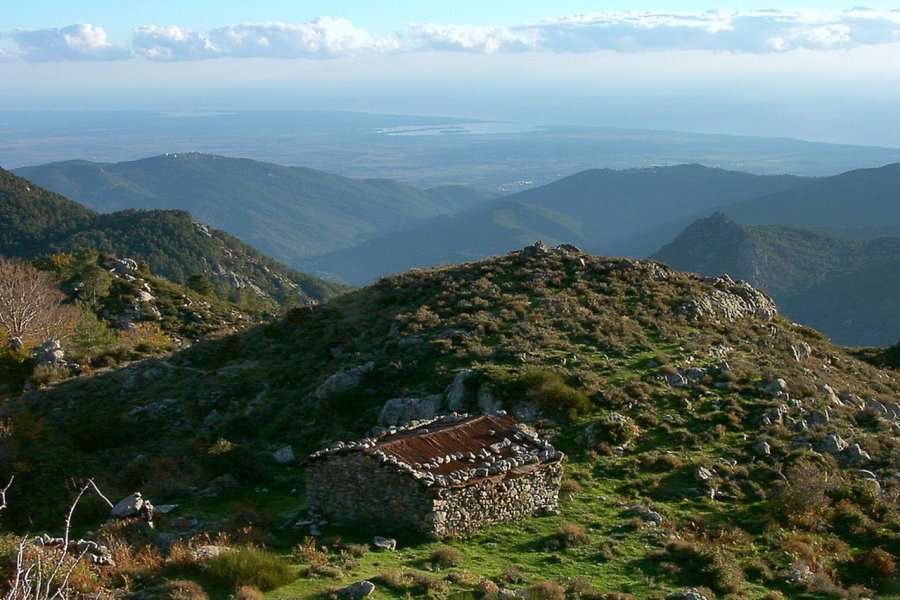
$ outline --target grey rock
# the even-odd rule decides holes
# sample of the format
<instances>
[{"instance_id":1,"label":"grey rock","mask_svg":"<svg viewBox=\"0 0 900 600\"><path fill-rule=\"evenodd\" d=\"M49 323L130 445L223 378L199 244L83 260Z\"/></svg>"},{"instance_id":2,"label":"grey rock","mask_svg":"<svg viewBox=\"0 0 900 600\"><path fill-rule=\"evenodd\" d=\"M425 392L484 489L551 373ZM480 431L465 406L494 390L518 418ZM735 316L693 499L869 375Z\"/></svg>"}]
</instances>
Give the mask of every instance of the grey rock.
<instances>
[{"instance_id":1,"label":"grey rock","mask_svg":"<svg viewBox=\"0 0 900 600\"><path fill-rule=\"evenodd\" d=\"M325 399L335 394L349 391L359 386L363 375L374 369L374 362L370 361L366 363L346 370L337 372L326 379L312 394L319 399Z\"/></svg>"},{"instance_id":2,"label":"grey rock","mask_svg":"<svg viewBox=\"0 0 900 600\"><path fill-rule=\"evenodd\" d=\"M760 440L753 448L755 453L760 456L771 456L771 447L768 442L764 440Z\"/></svg>"},{"instance_id":3,"label":"grey rock","mask_svg":"<svg viewBox=\"0 0 900 600\"><path fill-rule=\"evenodd\" d=\"M857 443L852 443L847 449L847 454L848 458L853 464L866 465L871 464L871 456Z\"/></svg>"},{"instance_id":4,"label":"grey rock","mask_svg":"<svg viewBox=\"0 0 900 600\"><path fill-rule=\"evenodd\" d=\"M713 288L701 296L692 299L678 307L677 311L695 320L705 317L718 317L728 321L734 321L749 317L754 317L761 320L772 320L777 314L777 309L773 301L766 295L745 282L734 282L728 276L707 280L713 284Z\"/></svg>"},{"instance_id":5,"label":"grey rock","mask_svg":"<svg viewBox=\"0 0 900 600\"><path fill-rule=\"evenodd\" d=\"M452 382L445 390L447 409L452 412L462 412L465 406L466 388L466 380L472 375L472 370L464 369L457 373Z\"/></svg>"},{"instance_id":6,"label":"grey rock","mask_svg":"<svg viewBox=\"0 0 900 600\"><path fill-rule=\"evenodd\" d=\"M391 538L387 538L379 536L375 536L373 540L373 546L377 549L387 551L392 551L396 550L397 543L395 539Z\"/></svg>"},{"instance_id":7,"label":"grey rock","mask_svg":"<svg viewBox=\"0 0 900 600\"><path fill-rule=\"evenodd\" d=\"M812 356L812 349L808 343L802 341L797 344L789 347L790 354L795 361L800 362L807 360Z\"/></svg>"},{"instance_id":8,"label":"grey rock","mask_svg":"<svg viewBox=\"0 0 900 600\"><path fill-rule=\"evenodd\" d=\"M434 395L421 398L396 398L388 400L383 407L379 419L379 424L383 426L393 426L405 424L414 421L433 419L439 410L443 400L442 395Z\"/></svg>"},{"instance_id":9,"label":"grey rock","mask_svg":"<svg viewBox=\"0 0 900 600\"><path fill-rule=\"evenodd\" d=\"M696 588L687 588L678 592L674 592L666 596L666 600L710 600L708 596L705 595Z\"/></svg>"},{"instance_id":10,"label":"grey rock","mask_svg":"<svg viewBox=\"0 0 900 600\"><path fill-rule=\"evenodd\" d=\"M295 458L293 450L291 446L286 446L274 452L273 455L274 460L279 464L284 465L294 462Z\"/></svg>"},{"instance_id":11,"label":"grey rock","mask_svg":"<svg viewBox=\"0 0 900 600\"><path fill-rule=\"evenodd\" d=\"M372 594L375 590L375 585L371 582L367 580L354 583L338 591L338 597L353 600L364 598Z\"/></svg>"},{"instance_id":12,"label":"grey rock","mask_svg":"<svg viewBox=\"0 0 900 600\"><path fill-rule=\"evenodd\" d=\"M38 365L60 366L65 365L65 352L59 340L49 340L39 346L32 351L32 357Z\"/></svg>"},{"instance_id":13,"label":"grey rock","mask_svg":"<svg viewBox=\"0 0 900 600\"><path fill-rule=\"evenodd\" d=\"M830 434L825 439L822 444L821 448L823 452L834 455L838 454L847 448L849 444L838 435L836 434Z\"/></svg>"},{"instance_id":14,"label":"grey rock","mask_svg":"<svg viewBox=\"0 0 900 600\"><path fill-rule=\"evenodd\" d=\"M140 492L135 493L121 500L111 509L110 517L119 519L130 518L139 515L145 502Z\"/></svg>"},{"instance_id":15,"label":"grey rock","mask_svg":"<svg viewBox=\"0 0 900 600\"><path fill-rule=\"evenodd\" d=\"M477 399L478 406L482 413L486 415L494 415L500 412L501 406L499 402L494 397L492 390L488 384L482 384L478 390Z\"/></svg>"},{"instance_id":16,"label":"grey rock","mask_svg":"<svg viewBox=\"0 0 900 600\"><path fill-rule=\"evenodd\" d=\"M773 397L778 395L780 393L786 393L788 390L788 385L784 379L780 378L776 378L769 383L765 388L765 392Z\"/></svg>"}]
</instances>

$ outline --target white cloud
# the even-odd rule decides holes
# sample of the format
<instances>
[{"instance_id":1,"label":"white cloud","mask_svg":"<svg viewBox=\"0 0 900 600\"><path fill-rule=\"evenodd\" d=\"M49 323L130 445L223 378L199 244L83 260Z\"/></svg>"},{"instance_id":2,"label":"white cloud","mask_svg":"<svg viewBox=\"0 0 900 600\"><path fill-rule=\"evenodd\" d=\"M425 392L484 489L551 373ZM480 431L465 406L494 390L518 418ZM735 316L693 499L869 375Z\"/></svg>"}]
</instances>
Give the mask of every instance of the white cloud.
<instances>
[{"instance_id":1,"label":"white cloud","mask_svg":"<svg viewBox=\"0 0 900 600\"><path fill-rule=\"evenodd\" d=\"M308 23L294 24L275 22L256 24L238 24L212 30L206 35L195 32L186 32L177 27L165 27L149 26L136 29L133 35L133 45L136 53L147 59L169 61L223 57L304 58L327 58L393 51L400 46L394 37L376 38L363 29L354 26L348 19L322 17Z\"/></svg>"},{"instance_id":2,"label":"white cloud","mask_svg":"<svg viewBox=\"0 0 900 600\"><path fill-rule=\"evenodd\" d=\"M185 32L176 26L164 27L151 25L140 27L134 30L132 38L132 45L135 53L147 59L163 61L200 59L207 58L214 58L220 55L219 50L203 35L193 32Z\"/></svg>"},{"instance_id":3,"label":"white cloud","mask_svg":"<svg viewBox=\"0 0 900 600\"><path fill-rule=\"evenodd\" d=\"M56 61L89 60L97 61L120 60L130 58L132 53L127 49L110 44L106 33L101 27L80 23L61 28L50 28L13 31L10 36L18 46L18 56L27 61Z\"/></svg>"},{"instance_id":4,"label":"white cloud","mask_svg":"<svg viewBox=\"0 0 900 600\"><path fill-rule=\"evenodd\" d=\"M463 25L443 25L436 23L413 23L408 26L408 48L418 50L459 51L486 53L492 53L500 51L522 51L536 48L536 35L528 30L516 34L510 28Z\"/></svg>"},{"instance_id":5,"label":"white cloud","mask_svg":"<svg viewBox=\"0 0 900 600\"><path fill-rule=\"evenodd\" d=\"M635 52L662 50L715 50L754 53L808 49L816 50L855 47L896 42L900 37L900 10L883 11L866 9L853 9L844 11L792 10L746 10L730 12L715 10L697 14L650 12L599 12L547 20L540 23L513 28L514 32L528 31L539 38L539 48L559 52L582 52L604 50Z\"/></svg>"},{"instance_id":6,"label":"white cloud","mask_svg":"<svg viewBox=\"0 0 900 600\"><path fill-rule=\"evenodd\" d=\"M434 51L491 54L534 51L577 53L604 51L632 53L678 50L700 50L758 54L799 50L840 50L900 42L900 10L877 10L857 8L843 11L773 9L769 10L708 11L700 13L657 12L596 12L549 19L537 23L500 26L450 25L435 23L411 23L398 35L377 37L344 18L324 17L298 24L278 22L237 24L202 32L187 31L177 26L164 27L149 25L136 28L131 37L133 52L110 43L103 28L81 23L58 29L18 30L6 35L14 44L0 49L0 60L23 59L29 61L84 60L117 60L135 56L155 61L185 61L223 57L246 58L305 58L314 59Z\"/></svg>"},{"instance_id":7,"label":"white cloud","mask_svg":"<svg viewBox=\"0 0 900 600\"><path fill-rule=\"evenodd\" d=\"M277 22L258 24L241 24L213 30L209 36L226 55L238 57L319 58L328 58L394 51L400 46L394 37L376 38L365 30L355 26L347 19L327 17L321 17L308 23L292 24Z\"/></svg>"}]
</instances>

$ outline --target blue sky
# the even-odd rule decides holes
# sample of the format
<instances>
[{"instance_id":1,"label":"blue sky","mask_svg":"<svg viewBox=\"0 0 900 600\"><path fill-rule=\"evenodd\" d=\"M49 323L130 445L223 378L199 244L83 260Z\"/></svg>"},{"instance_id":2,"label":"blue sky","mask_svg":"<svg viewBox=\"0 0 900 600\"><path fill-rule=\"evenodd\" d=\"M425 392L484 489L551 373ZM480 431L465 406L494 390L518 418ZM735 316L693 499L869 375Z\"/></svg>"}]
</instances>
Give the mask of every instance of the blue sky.
<instances>
[{"instance_id":1,"label":"blue sky","mask_svg":"<svg viewBox=\"0 0 900 600\"><path fill-rule=\"evenodd\" d=\"M78 0L8 3L0 28L0 89L6 109L148 109L152 110L325 108L511 120L786 136L841 142L900 146L900 123L894 107L900 104L900 8L887 2L866 1L866 9L830 0L779 5L740 2L642 2L562 0L472 1L259 1L255 2Z\"/></svg>"}]
</instances>

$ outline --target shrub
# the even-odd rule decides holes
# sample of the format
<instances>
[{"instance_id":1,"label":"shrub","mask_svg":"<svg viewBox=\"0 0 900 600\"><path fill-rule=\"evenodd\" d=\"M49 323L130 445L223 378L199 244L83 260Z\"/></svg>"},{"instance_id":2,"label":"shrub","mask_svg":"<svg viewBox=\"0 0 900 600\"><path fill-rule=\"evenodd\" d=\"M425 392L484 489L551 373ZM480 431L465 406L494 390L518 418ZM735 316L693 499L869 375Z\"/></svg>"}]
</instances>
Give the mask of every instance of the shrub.
<instances>
[{"instance_id":1,"label":"shrub","mask_svg":"<svg viewBox=\"0 0 900 600\"><path fill-rule=\"evenodd\" d=\"M853 557L848 570L852 575L854 582L877 586L895 576L898 570L896 557L881 548L857 552Z\"/></svg>"},{"instance_id":2,"label":"shrub","mask_svg":"<svg viewBox=\"0 0 900 600\"><path fill-rule=\"evenodd\" d=\"M816 519L829 505L827 493L831 487L828 483L827 475L821 467L809 462L800 462L785 469L785 481L779 482L770 497L770 506L773 512L789 524L798 525L811 525Z\"/></svg>"},{"instance_id":3,"label":"shrub","mask_svg":"<svg viewBox=\"0 0 900 600\"><path fill-rule=\"evenodd\" d=\"M596 444L605 443L613 445L619 445L627 443L633 440L640 434L640 430L631 418L617 413L607 413L592 423L591 429Z\"/></svg>"},{"instance_id":4,"label":"shrub","mask_svg":"<svg viewBox=\"0 0 900 600\"><path fill-rule=\"evenodd\" d=\"M699 541L677 540L668 543L664 552L658 554L656 558L661 558L674 567L674 573L688 585L708 585L718 592L729 593L738 592L744 581L744 574L737 565L735 557L718 545Z\"/></svg>"},{"instance_id":5,"label":"shrub","mask_svg":"<svg viewBox=\"0 0 900 600\"><path fill-rule=\"evenodd\" d=\"M579 524L568 523L562 525L556 533L551 537L551 542L555 542L555 545L562 548L570 548L582 546L589 542L590 538L583 526Z\"/></svg>"},{"instance_id":6,"label":"shrub","mask_svg":"<svg viewBox=\"0 0 900 600\"><path fill-rule=\"evenodd\" d=\"M206 562L206 568L210 576L223 584L236 587L246 585L252 585L264 591L268 591L287 584L294 580L294 576L288 563L283 559L275 554L260 548L250 547L244 547L224 552Z\"/></svg>"},{"instance_id":7,"label":"shrub","mask_svg":"<svg viewBox=\"0 0 900 600\"><path fill-rule=\"evenodd\" d=\"M566 477L561 479L559 494L562 496L567 496L573 495L582 491L584 487L579 482L571 478Z\"/></svg>"},{"instance_id":8,"label":"shrub","mask_svg":"<svg viewBox=\"0 0 900 600\"><path fill-rule=\"evenodd\" d=\"M504 581L511 584L518 584L526 581L526 574L518 565L510 565L505 567L501 573L500 578Z\"/></svg>"},{"instance_id":9,"label":"shrub","mask_svg":"<svg viewBox=\"0 0 900 600\"><path fill-rule=\"evenodd\" d=\"M484 578L480 581L475 588L475 591L485 598L496 598L500 589L498 585L489 579Z\"/></svg>"},{"instance_id":10,"label":"shrub","mask_svg":"<svg viewBox=\"0 0 900 600\"><path fill-rule=\"evenodd\" d=\"M574 418L587 413L591 410L591 403L586 394L567 385L559 374L549 370L534 367L530 367L523 370L511 387L510 393L518 396L524 395L526 400L534 401L543 411L551 414L562 415Z\"/></svg>"},{"instance_id":11,"label":"shrub","mask_svg":"<svg viewBox=\"0 0 900 600\"><path fill-rule=\"evenodd\" d=\"M234 600L263 600L263 594L261 590L255 586L245 585L237 588L234 595Z\"/></svg>"},{"instance_id":12,"label":"shrub","mask_svg":"<svg viewBox=\"0 0 900 600\"><path fill-rule=\"evenodd\" d=\"M647 470L659 472L670 472L679 468L684 464L677 454L667 453L661 454L645 454L640 457L642 467Z\"/></svg>"},{"instance_id":13,"label":"shrub","mask_svg":"<svg viewBox=\"0 0 900 600\"><path fill-rule=\"evenodd\" d=\"M565 592L562 586L555 582L546 580L533 584L528 587L527 598L534 598L540 600L565 600Z\"/></svg>"},{"instance_id":14,"label":"shrub","mask_svg":"<svg viewBox=\"0 0 900 600\"><path fill-rule=\"evenodd\" d=\"M441 546L433 551L430 556L430 562L436 567L449 567L458 566L462 560L462 554L455 548L448 546Z\"/></svg>"},{"instance_id":15,"label":"shrub","mask_svg":"<svg viewBox=\"0 0 900 600\"><path fill-rule=\"evenodd\" d=\"M189 580L178 579L170 583L167 587L165 594L166 600L207 600L208 596L201 586L196 582Z\"/></svg>"}]
</instances>

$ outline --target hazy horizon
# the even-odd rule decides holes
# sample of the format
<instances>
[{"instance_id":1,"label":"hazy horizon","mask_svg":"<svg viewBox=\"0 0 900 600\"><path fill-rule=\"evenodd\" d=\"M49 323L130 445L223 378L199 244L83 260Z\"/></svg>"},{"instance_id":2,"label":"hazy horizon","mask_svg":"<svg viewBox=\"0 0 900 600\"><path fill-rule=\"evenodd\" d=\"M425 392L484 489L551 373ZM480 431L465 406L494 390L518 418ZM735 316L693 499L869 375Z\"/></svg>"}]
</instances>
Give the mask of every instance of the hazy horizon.
<instances>
[{"instance_id":1,"label":"hazy horizon","mask_svg":"<svg viewBox=\"0 0 900 600\"><path fill-rule=\"evenodd\" d=\"M247 5L161 2L128 10L108 0L7 7L0 43L0 85L6 110L342 110L375 113L428 115L525 123L611 127L792 138L833 143L900 147L900 120L895 117L900 100L900 11L883 2L870 2L867 8L832 2L798 3L788 8L720 2L708 5L695 2L633 4L584 2L458 3L451 8L435 2L365 6L352 2L266 2Z\"/></svg>"}]
</instances>

